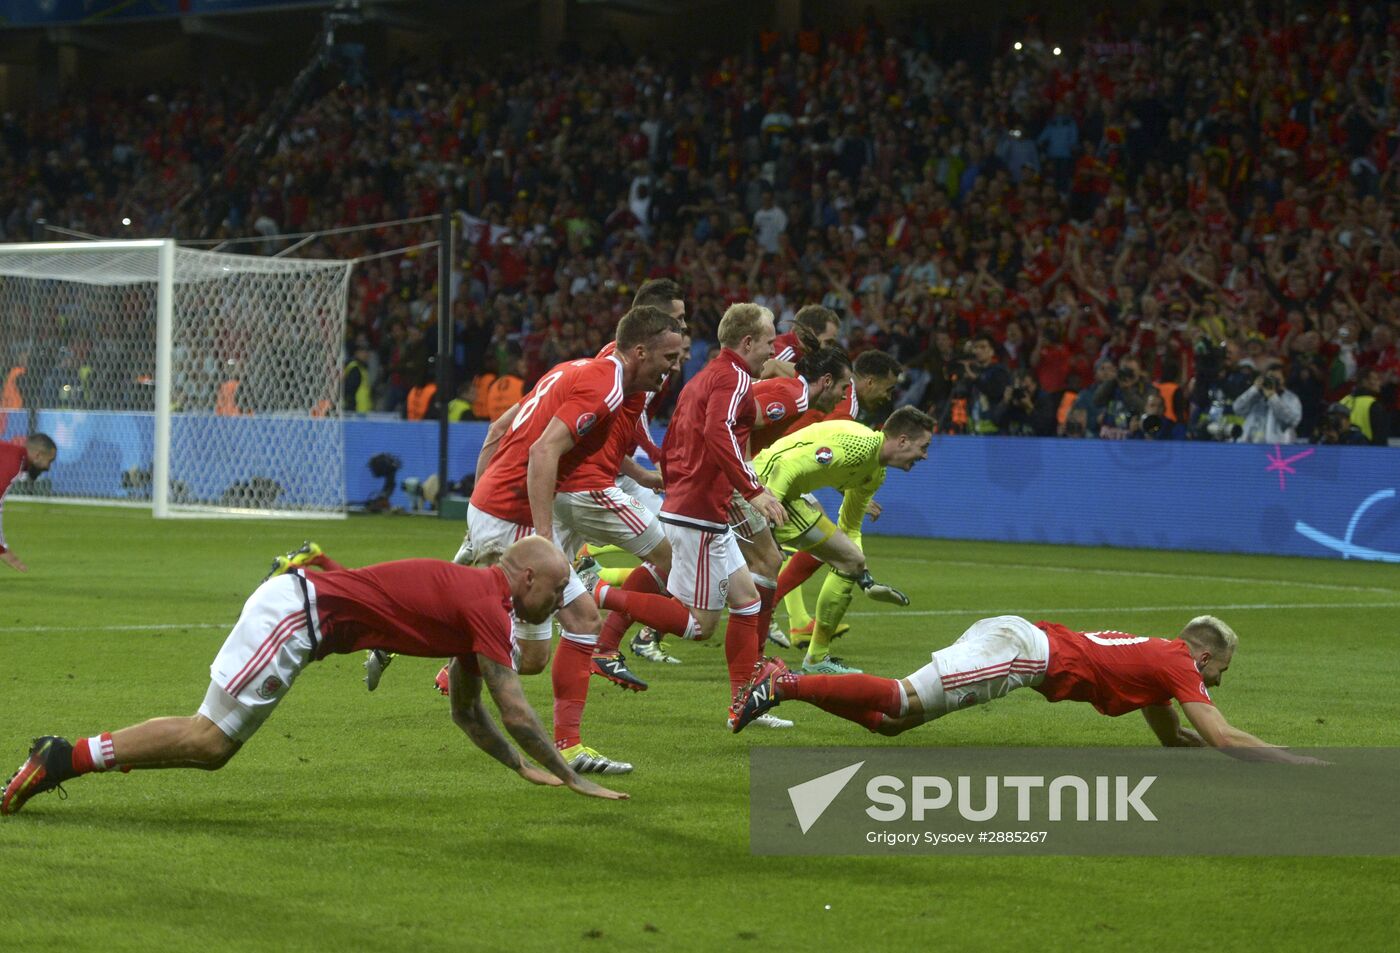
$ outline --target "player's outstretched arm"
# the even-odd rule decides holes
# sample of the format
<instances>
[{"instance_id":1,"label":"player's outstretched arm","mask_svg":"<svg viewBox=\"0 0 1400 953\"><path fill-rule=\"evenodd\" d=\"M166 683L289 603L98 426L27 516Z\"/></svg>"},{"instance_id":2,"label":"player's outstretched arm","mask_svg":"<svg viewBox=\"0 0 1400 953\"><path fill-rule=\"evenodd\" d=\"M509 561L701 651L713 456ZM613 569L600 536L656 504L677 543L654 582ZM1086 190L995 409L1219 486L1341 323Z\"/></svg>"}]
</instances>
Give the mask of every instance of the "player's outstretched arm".
<instances>
[{"instance_id":1,"label":"player's outstretched arm","mask_svg":"<svg viewBox=\"0 0 1400 953\"><path fill-rule=\"evenodd\" d=\"M1324 764L1319 759L1294 754L1285 748L1272 745L1244 731L1230 725L1218 708L1204 702L1182 702L1183 710L1206 744L1240 760L1301 764Z\"/></svg>"},{"instance_id":2,"label":"player's outstretched arm","mask_svg":"<svg viewBox=\"0 0 1400 953\"><path fill-rule=\"evenodd\" d=\"M560 786L564 782L526 760L503 736L484 706L481 695L482 679L466 671L455 658L449 665L449 692L452 718L476 746L530 782L550 786Z\"/></svg>"},{"instance_id":3,"label":"player's outstretched arm","mask_svg":"<svg viewBox=\"0 0 1400 953\"><path fill-rule=\"evenodd\" d=\"M1142 710L1145 720L1163 746L1174 747L1199 747L1206 746L1204 739L1195 731L1182 725L1175 709L1170 704L1146 706Z\"/></svg>"},{"instance_id":4,"label":"player's outstretched arm","mask_svg":"<svg viewBox=\"0 0 1400 953\"><path fill-rule=\"evenodd\" d=\"M553 506L557 490L559 459L575 446L575 439L568 426L555 417L530 447L526 481L530 507L536 533L547 539L553 539Z\"/></svg>"},{"instance_id":5,"label":"player's outstretched arm","mask_svg":"<svg viewBox=\"0 0 1400 953\"><path fill-rule=\"evenodd\" d=\"M5 549L0 555L0 562L2 562L19 572L24 573L28 571L27 565L10 551Z\"/></svg>"},{"instance_id":6,"label":"player's outstretched arm","mask_svg":"<svg viewBox=\"0 0 1400 953\"><path fill-rule=\"evenodd\" d=\"M525 751L572 790L580 794L614 800L628 799L629 795L607 789L579 776L563 760L546 735L534 711L525 697L516 672L478 653L477 660L487 687L499 711L506 730Z\"/></svg>"}]
</instances>

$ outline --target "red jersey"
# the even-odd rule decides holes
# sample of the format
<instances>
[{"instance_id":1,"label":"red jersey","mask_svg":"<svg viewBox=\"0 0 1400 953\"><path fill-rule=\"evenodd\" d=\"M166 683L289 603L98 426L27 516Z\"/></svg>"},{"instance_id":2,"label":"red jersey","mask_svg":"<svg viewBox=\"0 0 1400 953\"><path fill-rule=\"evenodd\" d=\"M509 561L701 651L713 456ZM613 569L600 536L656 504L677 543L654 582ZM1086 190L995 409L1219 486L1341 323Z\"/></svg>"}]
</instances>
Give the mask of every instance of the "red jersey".
<instances>
[{"instance_id":1,"label":"red jersey","mask_svg":"<svg viewBox=\"0 0 1400 953\"><path fill-rule=\"evenodd\" d=\"M3 498L10 488L26 471L28 463L26 446L4 443L0 443L0 516L3 516ZM0 519L0 553L7 552L3 532L3 523Z\"/></svg>"},{"instance_id":2,"label":"red jersey","mask_svg":"<svg viewBox=\"0 0 1400 953\"><path fill-rule=\"evenodd\" d=\"M521 401L520 408L484 474L476 484L470 501L477 509L503 520L529 526L533 523L526 484L530 449L553 418L565 423L576 445L559 459L557 486L564 486L585 463L604 446L608 428L603 426L623 402L623 366L615 356L566 362L550 370Z\"/></svg>"},{"instance_id":3,"label":"red jersey","mask_svg":"<svg viewBox=\"0 0 1400 953\"><path fill-rule=\"evenodd\" d=\"M594 453L579 461L567 477L561 477L558 484L558 492L578 492L604 489L614 485L621 471L622 460L633 453L643 438L650 444L650 437L645 432L646 409L651 395L647 393L634 393L626 397L618 409L605 423L602 444Z\"/></svg>"},{"instance_id":4,"label":"red jersey","mask_svg":"<svg viewBox=\"0 0 1400 953\"><path fill-rule=\"evenodd\" d=\"M804 356L805 352L796 334L792 332L776 335L773 346L773 360L795 363Z\"/></svg>"},{"instance_id":5,"label":"red jersey","mask_svg":"<svg viewBox=\"0 0 1400 953\"><path fill-rule=\"evenodd\" d=\"M512 602L508 580L500 567L474 568L434 559L406 559L355 569L308 574L320 631L316 658L377 648L419 657L459 657L472 673L478 671L473 656L479 653L502 665L513 668L511 629Z\"/></svg>"},{"instance_id":6,"label":"red jersey","mask_svg":"<svg viewBox=\"0 0 1400 953\"><path fill-rule=\"evenodd\" d=\"M797 423L809 406L809 383L799 375L793 378L777 378L753 382L751 391L756 413L754 428L749 445L751 458L794 430Z\"/></svg>"},{"instance_id":7,"label":"red jersey","mask_svg":"<svg viewBox=\"0 0 1400 953\"><path fill-rule=\"evenodd\" d=\"M752 381L746 365L735 351L725 348L684 386L680 394L663 445L666 496L661 513L663 520L722 533L728 526L726 513L733 489L749 500L764 491L744 454L754 419L754 405L750 395Z\"/></svg>"},{"instance_id":8,"label":"red jersey","mask_svg":"<svg viewBox=\"0 0 1400 953\"><path fill-rule=\"evenodd\" d=\"M1064 700L1087 701L1103 714L1117 716L1148 706L1169 704L1172 700L1213 704L1185 641L1138 637L1119 632L1079 633L1056 623L1038 621L1033 623L1046 633L1049 644L1049 659L1045 679L1035 689L1052 702Z\"/></svg>"},{"instance_id":9,"label":"red jersey","mask_svg":"<svg viewBox=\"0 0 1400 953\"><path fill-rule=\"evenodd\" d=\"M660 465L661 452L651 437L647 411L652 400L665 390L672 376L668 375L663 376L659 390L641 395L629 395L621 409L608 424L612 432L603 452L607 460L613 461L613 479L602 485L591 485L577 489L598 489L612 484L619 472L622 458L633 455L638 447L642 448L653 463ZM616 352L616 343L614 339L605 344L596 355L600 358L610 356ZM624 411L632 416L631 422L623 418Z\"/></svg>"}]
</instances>

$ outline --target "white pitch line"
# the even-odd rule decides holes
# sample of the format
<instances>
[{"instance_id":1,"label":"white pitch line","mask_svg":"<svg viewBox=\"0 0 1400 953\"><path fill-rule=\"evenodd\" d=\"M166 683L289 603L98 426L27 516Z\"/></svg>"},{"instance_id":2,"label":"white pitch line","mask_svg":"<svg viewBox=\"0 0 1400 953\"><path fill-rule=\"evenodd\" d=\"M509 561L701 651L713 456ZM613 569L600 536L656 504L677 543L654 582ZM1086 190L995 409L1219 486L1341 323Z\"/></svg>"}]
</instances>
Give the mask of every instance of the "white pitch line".
<instances>
[{"instance_id":1,"label":"white pitch line","mask_svg":"<svg viewBox=\"0 0 1400 953\"><path fill-rule=\"evenodd\" d=\"M1039 608L1024 616L1033 615L1042 618L1061 614L1100 613L1110 614L1144 612L1188 612L1199 614L1205 611L1237 611L1305 609L1352 610L1376 608L1400 608L1400 601L1349 604L1329 603L1298 603L1196 604L1188 605ZM861 611L847 612L846 617L884 617L892 619L901 616L974 616L978 618L988 617L989 609L984 607L977 609L947 609L925 610L895 608L887 611Z\"/></svg>"},{"instance_id":2,"label":"white pitch line","mask_svg":"<svg viewBox=\"0 0 1400 953\"><path fill-rule=\"evenodd\" d=\"M1285 579L1272 579L1132 570L1008 563L981 561L941 560L912 557L896 557L890 562L905 562L934 565L1020 570L1057 573L1085 574L1177 580L1187 580L1262 585L1273 585L1336 591L1396 594L1400 589L1392 587L1361 586L1300 581Z\"/></svg>"},{"instance_id":3,"label":"white pitch line","mask_svg":"<svg viewBox=\"0 0 1400 953\"><path fill-rule=\"evenodd\" d=\"M142 624L138 623L96 626L36 626L0 627L0 633L30 633L99 632L155 631L189 629L230 629L233 623L188 623L166 624Z\"/></svg>"},{"instance_id":4,"label":"white pitch line","mask_svg":"<svg viewBox=\"0 0 1400 953\"><path fill-rule=\"evenodd\" d=\"M1095 613L1173 612L1232 611L1258 611L1296 609L1359 610L1375 608L1400 608L1400 602L1349 603L1261 603L1140 606L1038 608L1021 615L1043 617L1064 614ZM228 629L232 623L138 624L94 626L20 626L0 627L0 634L35 633L67 633L142 632L193 629ZM994 609L984 608L932 609L892 609L884 611L848 611L846 617L887 617L909 616L932 617L965 616L984 618L993 610L1005 614L1011 610L1004 607Z\"/></svg>"}]
</instances>

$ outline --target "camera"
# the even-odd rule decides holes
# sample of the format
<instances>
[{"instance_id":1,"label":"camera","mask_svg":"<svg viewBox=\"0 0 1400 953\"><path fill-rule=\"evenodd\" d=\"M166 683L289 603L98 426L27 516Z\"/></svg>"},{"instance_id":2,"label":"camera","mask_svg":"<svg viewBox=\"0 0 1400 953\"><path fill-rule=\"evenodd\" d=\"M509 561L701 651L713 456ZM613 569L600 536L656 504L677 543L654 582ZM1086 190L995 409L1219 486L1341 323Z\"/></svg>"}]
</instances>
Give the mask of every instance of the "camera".
<instances>
[{"instance_id":1,"label":"camera","mask_svg":"<svg viewBox=\"0 0 1400 953\"><path fill-rule=\"evenodd\" d=\"M1164 419L1161 415L1155 414L1144 414L1140 419L1140 426L1142 433L1148 436L1155 436L1163 430L1165 423Z\"/></svg>"},{"instance_id":2,"label":"camera","mask_svg":"<svg viewBox=\"0 0 1400 953\"><path fill-rule=\"evenodd\" d=\"M1026 400L1027 394L1026 388L1017 387L1012 389L1012 399L1018 401Z\"/></svg>"}]
</instances>

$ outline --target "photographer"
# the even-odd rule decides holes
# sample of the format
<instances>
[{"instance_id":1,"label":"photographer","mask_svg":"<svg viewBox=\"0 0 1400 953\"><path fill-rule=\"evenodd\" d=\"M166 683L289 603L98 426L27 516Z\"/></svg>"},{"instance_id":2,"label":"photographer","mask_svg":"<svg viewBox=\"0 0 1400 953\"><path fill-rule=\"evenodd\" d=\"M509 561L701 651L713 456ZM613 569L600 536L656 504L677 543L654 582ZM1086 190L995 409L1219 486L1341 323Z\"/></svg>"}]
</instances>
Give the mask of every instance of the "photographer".
<instances>
[{"instance_id":1,"label":"photographer","mask_svg":"<svg viewBox=\"0 0 1400 953\"><path fill-rule=\"evenodd\" d=\"M1144 414L1149 391L1155 391L1145 379L1137 359L1128 355L1121 360L1114 378L1100 381L1095 387L1094 404L1104 409L1100 418L1096 423L1100 426L1100 436L1112 439L1121 439L1127 436L1132 422Z\"/></svg>"},{"instance_id":2,"label":"photographer","mask_svg":"<svg viewBox=\"0 0 1400 953\"><path fill-rule=\"evenodd\" d=\"M1385 401L1381 399L1381 374L1375 367L1362 369L1353 393L1341 399L1340 405L1347 408L1351 423L1363 434L1366 443L1379 446L1387 446L1390 435L1390 423Z\"/></svg>"},{"instance_id":3,"label":"photographer","mask_svg":"<svg viewBox=\"0 0 1400 953\"><path fill-rule=\"evenodd\" d=\"M954 397L966 397L968 404L969 434L994 435L1001 431L992 411L1006 400L1011 384L1011 374L997 359L997 345L991 333L981 332L972 339L970 359L960 361L960 379L952 392Z\"/></svg>"},{"instance_id":4,"label":"photographer","mask_svg":"<svg viewBox=\"0 0 1400 953\"><path fill-rule=\"evenodd\" d=\"M1295 428L1302 418L1302 408L1300 399L1285 387L1281 363L1276 359L1271 359L1251 386L1233 401L1234 412L1244 417L1243 430L1237 442L1254 443L1291 444L1296 440Z\"/></svg>"},{"instance_id":5,"label":"photographer","mask_svg":"<svg viewBox=\"0 0 1400 953\"><path fill-rule=\"evenodd\" d=\"M1016 373L1012 386L1007 387L1002 400L992 411L992 419L997 425L1000 433L1015 436L1054 436L1056 432L1056 415L1057 403L1053 395L1040 389L1033 374L1027 370Z\"/></svg>"},{"instance_id":6,"label":"photographer","mask_svg":"<svg viewBox=\"0 0 1400 953\"><path fill-rule=\"evenodd\" d=\"M1148 394L1142 415L1131 420L1129 425L1127 439L1138 439L1158 441L1186 439L1186 426L1166 416L1166 403L1161 394L1154 389Z\"/></svg>"},{"instance_id":7,"label":"photographer","mask_svg":"<svg viewBox=\"0 0 1400 953\"><path fill-rule=\"evenodd\" d=\"M1331 405L1318 424L1311 443L1327 445L1346 445L1365 446L1370 442L1359 426L1351 420L1352 410L1345 404L1338 402Z\"/></svg>"}]
</instances>

